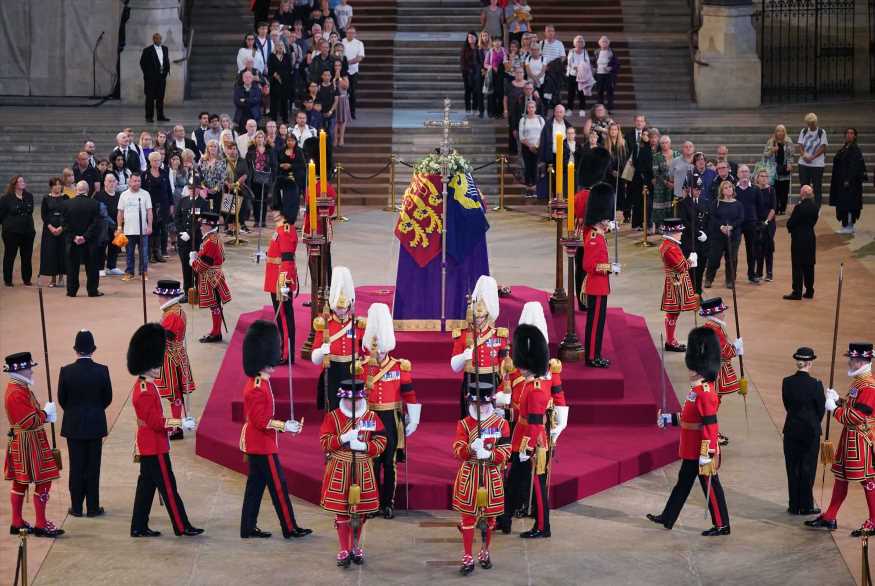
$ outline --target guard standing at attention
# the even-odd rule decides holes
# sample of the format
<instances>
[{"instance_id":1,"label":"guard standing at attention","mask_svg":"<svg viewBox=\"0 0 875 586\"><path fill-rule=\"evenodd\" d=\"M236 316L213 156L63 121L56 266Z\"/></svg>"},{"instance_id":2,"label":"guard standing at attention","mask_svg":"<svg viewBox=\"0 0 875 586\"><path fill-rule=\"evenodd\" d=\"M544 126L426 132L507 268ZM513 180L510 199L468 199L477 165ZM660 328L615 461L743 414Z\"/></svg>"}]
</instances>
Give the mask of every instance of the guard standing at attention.
<instances>
[{"instance_id":1,"label":"guard standing at attention","mask_svg":"<svg viewBox=\"0 0 875 586\"><path fill-rule=\"evenodd\" d=\"M197 276L199 307L209 309L212 317L212 328L209 334L198 339L203 343L213 343L222 341L221 330L224 316L222 306L231 300L231 294L222 267L224 260L224 248L218 233L218 227L220 216L217 212L204 212L199 215L201 231L203 240L198 251L189 252L189 262L194 272Z\"/></svg>"},{"instance_id":2,"label":"guard standing at attention","mask_svg":"<svg viewBox=\"0 0 875 586\"><path fill-rule=\"evenodd\" d=\"M294 364L295 330L295 323L293 305L293 297L298 293L298 277L295 262L295 256L298 240L294 224L285 218L281 208L274 208L273 213L276 226L266 253L265 276L263 290L270 294L278 328L282 341L281 361L284 363L290 360Z\"/></svg>"},{"instance_id":3,"label":"guard standing at attention","mask_svg":"<svg viewBox=\"0 0 875 586\"><path fill-rule=\"evenodd\" d=\"M170 402L172 417L181 421L184 414L184 395L190 394L196 388L186 347L187 318L182 306L182 301L185 297L185 291L181 289L179 281L173 280L159 280L153 293L158 296L161 303L160 308L162 312L161 325L166 331L166 349L163 363L159 375L154 381L160 396ZM185 436L181 427L177 427L170 434L170 440L181 440Z\"/></svg>"}]
</instances>

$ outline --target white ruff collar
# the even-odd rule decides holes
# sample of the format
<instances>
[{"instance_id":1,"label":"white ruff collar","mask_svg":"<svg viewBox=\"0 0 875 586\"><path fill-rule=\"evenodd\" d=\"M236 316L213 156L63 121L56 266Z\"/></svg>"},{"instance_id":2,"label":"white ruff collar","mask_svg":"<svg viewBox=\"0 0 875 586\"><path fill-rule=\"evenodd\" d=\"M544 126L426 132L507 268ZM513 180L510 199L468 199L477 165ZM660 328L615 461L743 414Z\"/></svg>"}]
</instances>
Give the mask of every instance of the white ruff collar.
<instances>
[{"instance_id":1,"label":"white ruff collar","mask_svg":"<svg viewBox=\"0 0 875 586\"><path fill-rule=\"evenodd\" d=\"M362 417L367 410L367 399L356 399L356 418ZM346 417L351 418L352 416L352 411L351 407L345 406L345 400L340 402L339 409Z\"/></svg>"},{"instance_id":2,"label":"white ruff collar","mask_svg":"<svg viewBox=\"0 0 875 586\"><path fill-rule=\"evenodd\" d=\"M494 412L494 407L490 404L485 404L480 406L480 419L481 421L485 420L491 416ZM475 421L478 417L476 405L468 405L468 413Z\"/></svg>"}]
</instances>

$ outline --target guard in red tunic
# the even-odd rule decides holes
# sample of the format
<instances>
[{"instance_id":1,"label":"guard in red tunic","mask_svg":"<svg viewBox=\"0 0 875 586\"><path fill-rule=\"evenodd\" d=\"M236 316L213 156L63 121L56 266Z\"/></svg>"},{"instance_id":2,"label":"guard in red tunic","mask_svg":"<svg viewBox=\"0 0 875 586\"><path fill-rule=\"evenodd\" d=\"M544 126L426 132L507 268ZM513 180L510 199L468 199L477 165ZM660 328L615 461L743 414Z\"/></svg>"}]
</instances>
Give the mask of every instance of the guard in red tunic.
<instances>
[{"instance_id":1,"label":"guard in red tunic","mask_svg":"<svg viewBox=\"0 0 875 586\"><path fill-rule=\"evenodd\" d=\"M335 267L332 274L328 303L327 316L315 318L313 325L315 332L311 361L324 369L317 384L317 408L328 410L336 409L339 402L337 392L341 381L352 378L353 345L354 339L357 346L356 353L360 353L361 341L366 323L364 318L355 318L355 328L353 322L355 310L355 289L350 270L345 267Z\"/></svg>"},{"instance_id":2,"label":"guard in red tunic","mask_svg":"<svg viewBox=\"0 0 875 586\"><path fill-rule=\"evenodd\" d=\"M460 418L465 418L467 411L467 393L468 383L474 379L475 375L483 382L489 383L495 390L503 386L505 377L512 367L509 360L510 351L507 328L501 328L494 326L500 312L498 286L494 278L483 274L478 280L472 293L467 315L468 326L464 329L454 329L452 333L453 339L452 357L450 364L453 371L458 373L464 370L465 374L460 387ZM475 357L475 346L478 352ZM475 342L475 332L478 338Z\"/></svg>"},{"instance_id":3,"label":"guard in red tunic","mask_svg":"<svg viewBox=\"0 0 875 586\"><path fill-rule=\"evenodd\" d=\"M612 187L605 183L598 183L591 190L587 203L585 225L583 236L583 265L586 275L583 285L582 294L586 295L587 317L584 342L586 366L604 368L610 366L610 361L602 357L601 352L607 308L607 298L610 292L610 274L620 274L620 265L610 262L606 237L613 225L615 193Z\"/></svg>"},{"instance_id":4,"label":"guard in red tunic","mask_svg":"<svg viewBox=\"0 0 875 586\"><path fill-rule=\"evenodd\" d=\"M372 459L377 457L385 450L387 441L381 420L373 411L368 410L364 381L347 379L341 382L339 392L339 407L326 414L320 428L320 441L322 450L328 455L321 492L321 508L335 514L335 526L338 534L339 546L336 565L347 568L353 563L360 565L364 562L364 551L362 545L363 528L368 514L379 510L379 493L374 475Z\"/></svg>"},{"instance_id":5,"label":"guard in red tunic","mask_svg":"<svg viewBox=\"0 0 875 586\"><path fill-rule=\"evenodd\" d=\"M685 258L681 246L681 238L684 228L683 220L677 218L667 218L660 227L663 238L659 251L663 264L665 275L661 309L665 314L665 338L664 347L667 352L685 352L686 346L678 342L675 335L678 317L681 312L698 310L699 306L699 299L695 292L690 275L690 268L697 266L697 252L691 252L689 259Z\"/></svg>"},{"instance_id":6,"label":"guard in red tunic","mask_svg":"<svg viewBox=\"0 0 875 586\"><path fill-rule=\"evenodd\" d=\"M272 322L257 320L248 329L243 342L243 367L245 374L249 377L243 391L244 411L245 422L240 434L240 449L245 455L249 470L242 509L240 534L242 538L270 538L271 533L260 530L257 526L258 513L265 488L268 490L285 538L300 537L310 534L312 530L300 527L296 522L285 476L278 458L278 433L287 432L294 434L300 433L302 426L299 421L275 419L275 402L269 378L280 359L280 339L278 330Z\"/></svg>"},{"instance_id":7,"label":"guard in red tunic","mask_svg":"<svg viewBox=\"0 0 875 586\"><path fill-rule=\"evenodd\" d=\"M492 566L489 549L497 517L503 513L505 496L502 470L510 457L510 429L507 421L497 414L493 404L493 387L488 383L481 383L475 380L469 383L468 400L468 414L457 423L453 447L453 455L462 462L453 485L452 508L462 514L458 529L462 535L464 552L460 571L464 576L474 571L473 546L475 529L479 526L484 540L478 555L480 567L491 570Z\"/></svg>"},{"instance_id":8,"label":"guard in red tunic","mask_svg":"<svg viewBox=\"0 0 875 586\"><path fill-rule=\"evenodd\" d=\"M189 262L197 277L199 307L210 309L212 320L212 328L209 334L200 338L199 342L206 343L220 342L222 338L221 330L223 319L222 306L231 300L231 293L226 281L222 266L224 262L224 248L218 233L218 227L220 216L217 212L203 212L198 216L203 239L200 248L197 252L189 252Z\"/></svg>"},{"instance_id":9,"label":"guard in red tunic","mask_svg":"<svg viewBox=\"0 0 875 586\"><path fill-rule=\"evenodd\" d=\"M4 371L9 377L5 393L5 409L10 428L10 437L4 462L4 478L12 482L10 496L12 517L10 531L11 535L18 535L20 529L26 529L35 536L53 538L64 534L64 530L56 528L54 524L46 519L45 512L52 481L60 477L60 471L54 458L43 426L56 420L56 405L49 401L41 409L31 389L33 382L33 368L38 364L33 361L29 352L10 354L5 359ZM33 503L37 522L33 527L23 519L23 506L30 483L35 485Z\"/></svg>"},{"instance_id":10,"label":"guard in red tunic","mask_svg":"<svg viewBox=\"0 0 875 586\"><path fill-rule=\"evenodd\" d=\"M852 378L848 394L842 399L834 389L827 389L826 408L843 427L835 454L835 460L831 469L835 478L831 500L826 512L804 524L810 527L833 530L837 529L836 516L847 495L849 481L859 481L862 485L867 503L869 517L861 526L850 534L854 537L875 534L875 446L872 439L872 431L875 427L873 412L875 408L875 378L872 373L873 345L869 343L850 343L848 352L844 355L848 358L848 375Z\"/></svg>"},{"instance_id":11,"label":"guard in red tunic","mask_svg":"<svg viewBox=\"0 0 875 586\"><path fill-rule=\"evenodd\" d=\"M147 526L156 488L166 508L175 535L195 536L203 533L203 529L197 528L190 524L181 498L178 494L176 480L170 462L168 432L177 427L193 432L196 422L190 415L182 420L164 417L160 396L153 380L157 375L164 361L166 338L165 329L155 322L141 325L131 338L127 354L127 366L130 373L137 376L132 389L132 403L136 414L137 426L135 445L135 460L139 461L140 468L134 502L130 533L131 537L157 537L161 532L152 530Z\"/></svg>"},{"instance_id":12,"label":"guard in red tunic","mask_svg":"<svg viewBox=\"0 0 875 586\"><path fill-rule=\"evenodd\" d=\"M295 254L298 240L294 224L283 217L281 209L276 209L272 212L275 216L276 226L266 253L265 276L263 290L270 294L278 328L282 339L282 362L289 360L294 364L295 328L294 313L292 299L298 293L298 277L295 262Z\"/></svg>"},{"instance_id":13,"label":"guard in red tunic","mask_svg":"<svg viewBox=\"0 0 875 586\"><path fill-rule=\"evenodd\" d=\"M386 519L394 518L394 499L396 488L396 461L404 462L406 458L406 438L415 432L419 424L422 406L416 399L412 374L412 366L409 360L395 358L389 355L396 345L392 318L388 306L382 303L374 303L369 307L367 324L361 346L369 351L370 357L364 364L363 377L366 382L369 409L377 415L383 424L387 439L386 449L374 461L374 473L379 487L380 509Z\"/></svg>"},{"instance_id":14,"label":"guard in red tunic","mask_svg":"<svg viewBox=\"0 0 875 586\"><path fill-rule=\"evenodd\" d=\"M713 526L701 534L705 536L730 535L730 521L723 490L717 472L720 460L717 414L719 401L715 386L715 382L720 366L720 348L718 339L711 329L699 326L689 333L685 362L690 374L691 388L680 413L658 413L657 423L660 428L670 425L681 426L679 453L682 462L677 482L662 513L646 515L648 519L669 529L673 527L690 492L697 476L705 494L712 520Z\"/></svg>"},{"instance_id":15,"label":"guard in red tunic","mask_svg":"<svg viewBox=\"0 0 875 586\"><path fill-rule=\"evenodd\" d=\"M583 157L578 169L579 175L578 183L580 188L574 195L575 236L582 239L585 229L586 209L591 187L597 183L605 181L606 175L612 161L610 152L600 146L588 151ZM585 296L582 292L586 272L583 266L583 259L584 247L578 247L575 254L575 293L578 304L578 308L582 311L586 311Z\"/></svg>"},{"instance_id":16,"label":"guard in red tunic","mask_svg":"<svg viewBox=\"0 0 875 586\"><path fill-rule=\"evenodd\" d=\"M155 380L155 384L161 397L170 402L172 419L183 419L184 394L190 394L196 387L192 374L185 343L186 339L187 318L182 306L182 301L185 297L185 293L177 280L159 280L153 293L160 298L162 314L161 325L166 331L166 350L160 374ZM176 427L170 435L170 440L182 440L184 435L182 428Z\"/></svg>"}]
</instances>

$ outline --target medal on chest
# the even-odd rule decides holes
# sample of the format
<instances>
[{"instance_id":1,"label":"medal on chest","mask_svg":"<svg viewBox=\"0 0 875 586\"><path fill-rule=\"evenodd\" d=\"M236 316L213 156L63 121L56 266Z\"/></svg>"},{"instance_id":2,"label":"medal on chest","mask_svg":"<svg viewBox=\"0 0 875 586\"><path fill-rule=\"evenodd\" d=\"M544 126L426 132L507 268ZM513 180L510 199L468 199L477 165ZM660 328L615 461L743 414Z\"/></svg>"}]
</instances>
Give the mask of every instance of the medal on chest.
<instances>
[{"instance_id":1,"label":"medal on chest","mask_svg":"<svg viewBox=\"0 0 875 586\"><path fill-rule=\"evenodd\" d=\"M858 394L858 390L856 387L852 387L849 392L849 397L854 399L856 398Z\"/></svg>"},{"instance_id":2,"label":"medal on chest","mask_svg":"<svg viewBox=\"0 0 875 586\"><path fill-rule=\"evenodd\" d=\"M686 399L689 402L695 402L695 401L697 397L697 393L695 391L691 390Z\"/></svg>"}]
</instances>

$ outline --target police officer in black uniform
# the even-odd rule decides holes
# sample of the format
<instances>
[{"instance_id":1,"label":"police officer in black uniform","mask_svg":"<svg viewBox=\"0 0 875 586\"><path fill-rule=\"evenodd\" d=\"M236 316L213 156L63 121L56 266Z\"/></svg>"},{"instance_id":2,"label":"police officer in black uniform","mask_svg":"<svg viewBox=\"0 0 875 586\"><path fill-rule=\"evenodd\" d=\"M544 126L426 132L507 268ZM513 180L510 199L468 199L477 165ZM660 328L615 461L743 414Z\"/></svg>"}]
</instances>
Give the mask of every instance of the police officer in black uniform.
<instances>
[{"instance_id":1,"label":"police officer in black uniform","mask_svg":"<svg viewBox=\"0 0 875 586\"><path fill-rule=\"evenodd\" d=\"M816 475L822 421L825 411L825 395L822 382L808 374L816 355L813 350L807 347L800 347L793 355L797 369L796 373L783 379L782 388L782 400L787 413L783 429L784 438L783 442L788 481L789 503L787 512L796 515L817 515L821 510L815 507L813 497L813 487Z\"/></svg>"},{"instance_id":2,"label":"police officer in black uniform","mask_svg":"<svg viewBox=\"0 0 875 586\"><path fill-rule=\"evenodd\" d=\"M189 252L199 250L202 239L201 232L198 223L193 221L193 216L197 216L201 212L210 210L210 200L206 199L207 189L202 186L201 179L198 175L194 175L193 179L185 189L183 195L175 210L174 220L178 234L177 243L177 249L181 262L183 277L183 289L186 296L191 288L195 286L192 269L189 262Z\"/></svg>"},{"instance_id":3,"label":"police officer in black uniform","mask_svg":"<svg viewBox=\"0 0 875 586\"><path fill-rule=\"evenodd\" d=\"M687 175L684 187L687 194L678 204L678 215L681 219L685 228L682 233L681 244L683 253L687 258L693 252L697 253L698 262L696 267L691 267L689 271L695 292L701 296L702 292L702 282L707 263L709 247L707 232L711 213L711 201L702 197L703 185L702 176L695 169Z\"/></svg>"}]
</instances>

